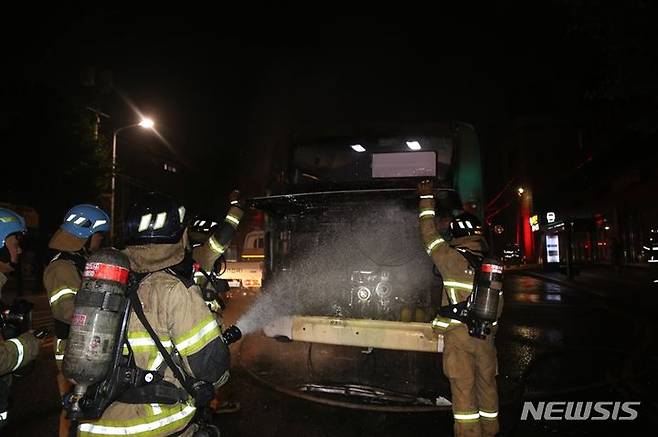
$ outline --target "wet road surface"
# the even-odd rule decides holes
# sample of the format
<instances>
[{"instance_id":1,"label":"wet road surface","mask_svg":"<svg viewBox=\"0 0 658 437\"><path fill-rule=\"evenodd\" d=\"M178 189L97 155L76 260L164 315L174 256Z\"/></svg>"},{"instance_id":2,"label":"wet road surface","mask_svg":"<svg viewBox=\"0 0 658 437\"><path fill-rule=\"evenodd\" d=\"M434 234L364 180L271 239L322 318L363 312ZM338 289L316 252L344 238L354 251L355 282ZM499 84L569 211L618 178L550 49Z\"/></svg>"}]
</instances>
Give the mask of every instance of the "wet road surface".
<instances>
[{"instance_id":1,"label":"wet road surface","mask_svg":"<svg viewBox=\"0 0 658 437\"><path fill-rule=\"evenodd\" d=\"M656 370L658 366L655 337L656 323L651 314L652 305L635 305L615 295L619 290L600 288L593 293L519 274L507 274L505 282L505 308L496 341L499 359L499 383L501 395L501 424L504 435L519 436L642 435L656 435L649 430L656 427ZM232 346L233 358L232 380L223 390L223 397L241 402L240 412L215 416L224 436L256 436L260 437L302 435L310 437L331 436L407 436L415 434L438 436L450 436L452 419L448 410L422 413L395 413L371 412L324 405L289 396L276 390L283 384L281 380L253 377L253 369L246 367L240 349L270 341L255 334ZM2 436L55 436L59 411L51 347L45 346L37 367L29 376L14 382L10 424ZM635 422L603 421L520 421L523 400L542 401L641 401L640 416ZM257 293L236 292L230 300L226 318L229 324L257 297ZM45 298L37 298L36 325L50 325ZM435 354L438 373L440 379L440 360ZM322 358L320 353L315 358L320 366ZM647 289L644 293L655 293L655 289ZM328 354L325 358L331 364L332 356ZM292 374L295 363L289 363Z\"/></svg>"}]
</instances>

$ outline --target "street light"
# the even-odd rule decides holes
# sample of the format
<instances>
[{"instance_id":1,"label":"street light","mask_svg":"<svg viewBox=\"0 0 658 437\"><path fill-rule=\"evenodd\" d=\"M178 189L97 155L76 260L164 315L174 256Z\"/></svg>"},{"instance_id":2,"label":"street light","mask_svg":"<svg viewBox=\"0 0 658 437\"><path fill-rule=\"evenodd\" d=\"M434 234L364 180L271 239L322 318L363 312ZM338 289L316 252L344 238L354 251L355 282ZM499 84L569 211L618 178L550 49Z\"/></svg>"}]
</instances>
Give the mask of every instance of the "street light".
<instances>
[{"instance_id":1,"label":"street light","mask_svg":"<svg viewBox=\"0 0 658 437\"><path fill-rule=\"evenodd\" d=\"M525 191L523 187L519 187L517 190L518 195L521 196L524 192Z\"/></svg>"},{"instance_id":2,"label":"street light","mask_svg":"<svg viewBox=\"0 0 658 437\"><path fill-rule=\"evenodd\" d=\"M154 127L154 122L152 119L148 118L143 118L138 124L140 127L145 128L149 128L149 129Z\"/></svg>"},{"instance_id":3,"label":"street light","mask_svg":"<svg viewBox=\"0 0 658 437\"><path fill-rule=\"evenodd\" d=\"M142 118L142 120L138 123L133 124L121 127L113 131L112 152L112 162L111 185L111 214L110 239L112 244L114 244L115 213L115 203L116 183L117 149L117 137L118 133L129 128L140 127L146 129L153 129L154 125L154 121L149 118Z\"/></svg>"}]
</instances>

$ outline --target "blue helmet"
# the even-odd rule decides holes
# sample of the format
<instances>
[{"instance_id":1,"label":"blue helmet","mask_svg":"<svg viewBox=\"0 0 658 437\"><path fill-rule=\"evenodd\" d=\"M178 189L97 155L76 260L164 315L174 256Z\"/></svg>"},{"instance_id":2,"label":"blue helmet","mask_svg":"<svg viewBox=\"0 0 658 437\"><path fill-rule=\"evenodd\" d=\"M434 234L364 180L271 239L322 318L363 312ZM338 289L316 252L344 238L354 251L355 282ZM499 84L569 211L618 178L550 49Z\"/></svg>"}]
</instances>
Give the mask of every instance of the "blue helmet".
<instances>
[{"instance_id":1,"label":"blue helmet","mask_svg":"<svg viewBox=\"0 0 658 437\"><path fill-rule=\"evenodd\" d=\"M6 238L11 235L17 233L25 233L27 230L24 219L16 213L8 209L0 208L0 248L4 248Z\"/></svg>"},{"instance_id":2,"label":"blue helmet","mask_svg":"<svg viewBox=\"0 0 658 437\"><path fill-rule=\"evenodd\" d=\"M73 207L68 211L60 228L65 231L79 238L86 240L94 234L100 232L108 232L110 229L110 217L102 210L96 206L88 204L82 204Z\"/></svg>"}]
</instances>

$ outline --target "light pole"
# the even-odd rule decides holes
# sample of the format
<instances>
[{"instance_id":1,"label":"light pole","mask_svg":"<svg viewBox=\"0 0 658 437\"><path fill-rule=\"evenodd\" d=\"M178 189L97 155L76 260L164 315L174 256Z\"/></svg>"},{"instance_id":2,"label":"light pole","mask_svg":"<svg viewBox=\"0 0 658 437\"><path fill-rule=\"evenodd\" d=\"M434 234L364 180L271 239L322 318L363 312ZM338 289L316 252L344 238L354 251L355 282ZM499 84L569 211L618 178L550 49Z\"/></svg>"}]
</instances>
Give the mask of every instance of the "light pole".
<instances>
[{"instance_id":1,"label":"light pole","mask_svg":"<svg viewBox=\"0 0 658 437\"><path fill-rule=\"evenodd\" d=\"M140 127L147 129L152 129L154 126L154 121L148 118L143 118L140 122L118 128L113 131L112 152L112 161L111 184L111 206L110 204L111 212L110 217L111 221L110 232L110 238L111 244L114 244L115 214L116 179L117 155L117 137L118 133L129 128Z\"/></svg>"}]
</instances>

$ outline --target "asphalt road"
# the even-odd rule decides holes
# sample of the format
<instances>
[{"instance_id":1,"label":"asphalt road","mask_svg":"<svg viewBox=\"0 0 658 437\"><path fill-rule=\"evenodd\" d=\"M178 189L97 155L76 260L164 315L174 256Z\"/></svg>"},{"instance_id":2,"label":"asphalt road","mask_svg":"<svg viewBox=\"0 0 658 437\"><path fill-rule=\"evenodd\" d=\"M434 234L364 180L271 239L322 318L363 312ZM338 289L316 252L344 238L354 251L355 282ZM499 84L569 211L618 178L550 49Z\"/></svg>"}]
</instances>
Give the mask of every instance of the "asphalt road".
<instances>
[{"instance_id":1,"label":"asphalt road","mask_svg":"<svg viewBox=\"0 0 658 437\"><path fill-rule=\"evenodd\" d=\"M618 288L602 286L589 291L518 274L508 274L505 283L505 310L496 341L499 357L499 384L501 395L501 422L504 435L521 436L639 435L656 435L650 430L658 424L656 395L658 360L655 337L656 323L652 316L653 304L637 305L635 300L620 298ZM260 437L298 435L309 437L332 436L400 436L419 435L446 436L451 434L452 420L449 411L418 413L385 413L329 406L290 396L280 391L287 381L254 374L242 358L241 349L272 341L254 333L232 347L233 368L231 381L223 390L223 397L241 402L240 412L215 416L224 436L256 436ZM59 409L51 341L44 345L37 367L29 376L14 381L10 423L2 436L56 436ZM640 401L639 418L633 422L610 421L520 421L523 401ZM230 324L259 294L235 292L229 303L226 319ZM35 326L46 326L52 323L44 296L33 297L36 303ZM437 378L441 378L439 356L436 356ZM316 366L321 365L322 355L316 355ZM297 372L294 363L290 363L290 372ZM655 293L655 289L648 288L644 293ZM336 359L330 354L323 359ZM655 302L654 295L646 301ZM643 296L637 289L634 295Z\"/></svg>"}]
</instances>

